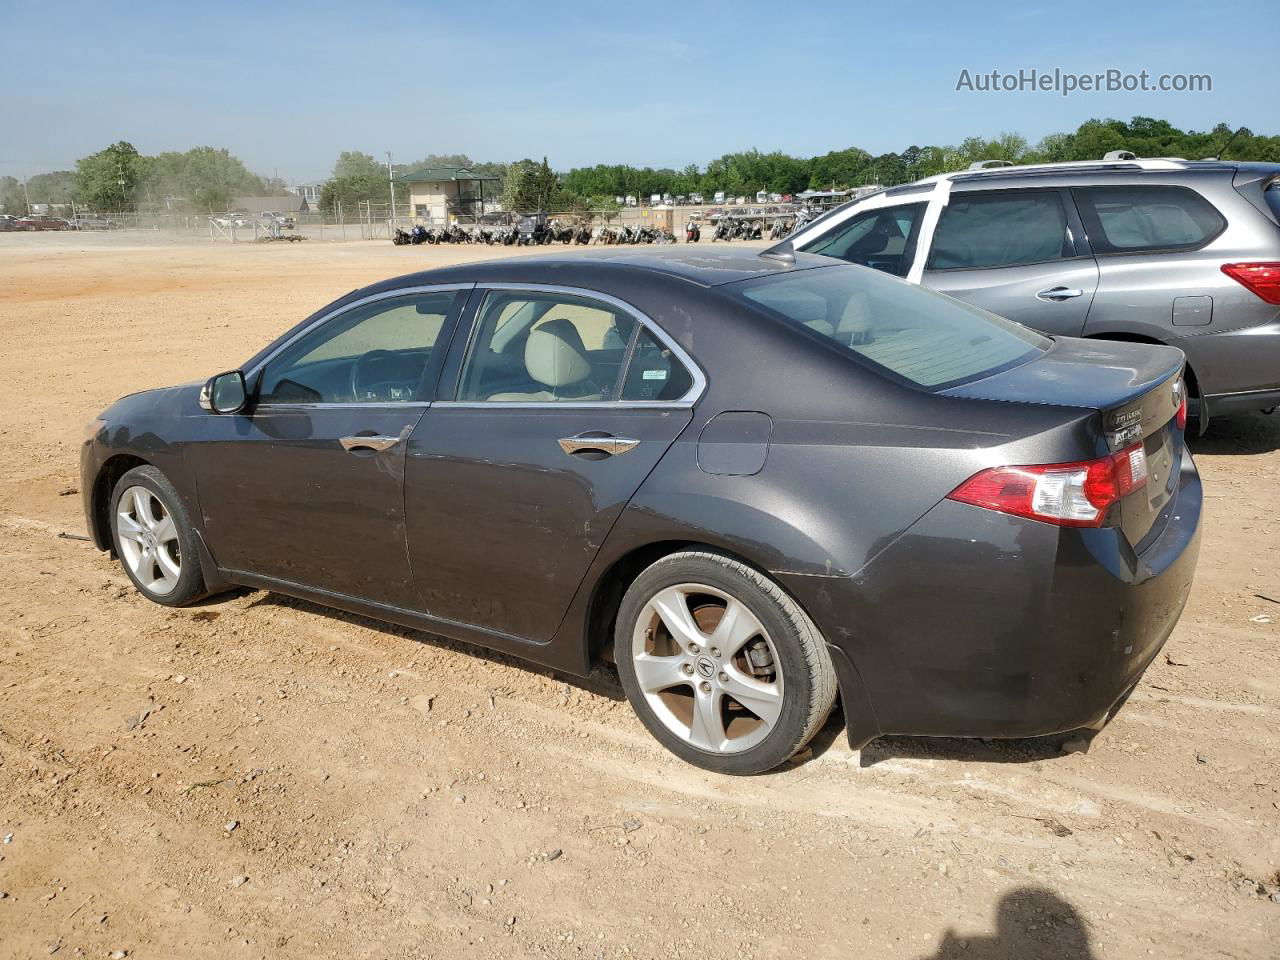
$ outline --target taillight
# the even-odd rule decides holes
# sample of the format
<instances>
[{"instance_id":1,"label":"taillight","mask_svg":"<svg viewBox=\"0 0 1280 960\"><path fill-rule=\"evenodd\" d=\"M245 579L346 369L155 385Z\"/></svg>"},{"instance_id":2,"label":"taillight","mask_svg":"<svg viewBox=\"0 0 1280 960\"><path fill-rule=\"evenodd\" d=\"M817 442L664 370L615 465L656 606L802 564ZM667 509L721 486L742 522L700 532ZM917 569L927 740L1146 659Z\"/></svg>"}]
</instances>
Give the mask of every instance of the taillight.
<instances>
[{"instance_id":1,"label":"taillight","mask_svg":"<svg viewBox=\"0 0 1280 960\"><path fill-rule=\"evenodd\" d=\"M1095 460L1060 464L994 467L976 474L948 495L948 499L1005 513L1064 526L1097 527L1102 524L1110 507L1123 497L1145 486L1149 477L1143 444L1138 443L1114 454Z\"/></svg>"},{"instance_id":2,"label":"taillight","mask_svg":"<svg viewBox=\"0 0 1280 960\"><path fill-rule=\"evenodd\" d=\"M1188 417L1188 404L1187 391L1185 383L1180 383L1179 388L1180 404L1175 417L1175 421L1177 429L1182 430L1186 429Z\"/></svg>"},{"instance_id":3,"label":"taillight","mask_svg":"<svg viewBox=\"0 0 1280 960\"><path fill-rule=\"evenodd\" d=\"M1238 282L1269 304L1280 305L1280 262L1248 262L1222 264L1221 271Z\"/></svg>"}]
</instances>

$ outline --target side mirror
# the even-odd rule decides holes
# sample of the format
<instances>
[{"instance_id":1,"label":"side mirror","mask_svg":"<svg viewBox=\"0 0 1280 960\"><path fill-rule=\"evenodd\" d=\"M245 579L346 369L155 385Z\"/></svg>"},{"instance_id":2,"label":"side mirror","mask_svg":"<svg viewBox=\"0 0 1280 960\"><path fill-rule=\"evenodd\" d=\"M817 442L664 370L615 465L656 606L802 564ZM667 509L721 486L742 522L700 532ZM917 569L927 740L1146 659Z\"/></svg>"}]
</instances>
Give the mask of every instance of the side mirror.
<instances>
[{"instance_id":1,"label":"side mirror","mask_svg":"<svg viewBox=\"0 0 1280 960\"><path fill-rule=\"evenodd\" d=\"M240 411L245 406L247 399L247 391L243 373L238 370L219 374L209 379L201 390L199 402L203 409L219 414L232 414Z\"/></svg>"}]
</instances>

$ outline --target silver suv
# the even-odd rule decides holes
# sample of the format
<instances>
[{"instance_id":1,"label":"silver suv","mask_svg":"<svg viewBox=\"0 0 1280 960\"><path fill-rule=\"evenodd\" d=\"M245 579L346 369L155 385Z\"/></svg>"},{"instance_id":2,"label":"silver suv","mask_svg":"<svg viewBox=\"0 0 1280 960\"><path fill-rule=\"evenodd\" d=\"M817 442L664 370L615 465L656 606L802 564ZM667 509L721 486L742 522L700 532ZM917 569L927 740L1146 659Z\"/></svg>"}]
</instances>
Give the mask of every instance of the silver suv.
<instances>
[{"instance_id":1,"label":"silver suv","mask_svg":"<svg viewBox=\"0 0 1280 960\"><path fill-rule=\"evenodd\" d=\"M1280 406L1280 164L1209 161L1110 159L1078 163L974 168L884 190L831 211L789 238L793 248L882 269L1050 334L1169 344L1185 351L1192 401L1202 429L1211 416Z\"/></svg>"}]
</instances>

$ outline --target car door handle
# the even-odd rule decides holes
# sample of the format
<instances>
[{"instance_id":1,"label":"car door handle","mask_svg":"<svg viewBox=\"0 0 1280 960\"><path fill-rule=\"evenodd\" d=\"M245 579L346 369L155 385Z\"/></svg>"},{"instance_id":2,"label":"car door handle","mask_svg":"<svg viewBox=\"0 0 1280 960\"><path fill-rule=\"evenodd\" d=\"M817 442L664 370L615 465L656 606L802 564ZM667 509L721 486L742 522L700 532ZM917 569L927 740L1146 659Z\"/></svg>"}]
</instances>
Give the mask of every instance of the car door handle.
<instances>
[{"instance_id":1,"label":"car door handle","mask_svg":"<svg viewBox=\"0 0 1280 960\"><path fill-rule=\"evenodd\" d=\"M619 437L601 432L589 432L566 438L561 438L558 442L563 451L570 455L593 452L601 453L607 456L620 455L628 452L640 444L640 440L624 437Z\"/></svg>"},{"instance_id":2,"label":"car door handle","mask_svg":"<svg viewBox=\"0 0 1280 960\"><path fill-rule=\"evenodd\" d=\"M366 449L376 451L384 451L399 443L400 437L396 436L366 435L358 435L338 438L344 450L351 452Z\"/></svg>"},{"instance_id":3,"label":"car door handle","mask_svg":"<svg viewBox=\"0 0 1280 960\"><path fill-rule=\"evenodd\" d=\"M1063 286L1056 286L1036 292L1035 296L1038 300L1053 302L1060 302L1065 300L1079 297L1083 295L1083 290L1076 288L1071 288Z\"/></svg>"}]
</instances>

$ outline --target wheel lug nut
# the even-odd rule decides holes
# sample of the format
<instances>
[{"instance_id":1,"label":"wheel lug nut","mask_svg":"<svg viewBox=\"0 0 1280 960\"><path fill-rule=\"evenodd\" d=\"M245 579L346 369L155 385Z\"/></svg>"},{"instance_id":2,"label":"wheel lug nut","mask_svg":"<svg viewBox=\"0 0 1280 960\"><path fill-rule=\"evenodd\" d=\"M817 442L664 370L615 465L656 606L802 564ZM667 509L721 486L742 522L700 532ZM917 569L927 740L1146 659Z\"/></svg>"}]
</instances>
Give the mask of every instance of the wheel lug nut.
<instances>
[{"instance_id":1,"label":"wheel lug nut","mask_svg":"<svg viewBox=\"0 0 1280 960\"><path fill-rule=\"evenodd\" d=\"M713 646L710 650L711 655L716 658L719 658L721 654L719 648Z\"/></svg>"},{"instance_id":2,"label":"wheel lug nut","mask_svg":"<svg viewBox=\"0 0 1280 960\"><path fill-rule=\"evenodd\" d=\"M723 672L718 673L718 678L719 682L723 683L727 683L729 679L727 673Z\"/></svg>"},{"instance_id":3,"label":"wheel lug nut","mask_svg":"<svg viewBox=\"0 0 1280 960\"><path fill-rule=\"evenodd\" d=\"M700 647L696 644L689 644L688 648L688 652L695 655L700 652Z\"/></svg>"},{"instance_id":4,"label":"wheel lug nut","mask_svg":"<svg viewBox=\"0 0 1280 960\"><path fill-rule=\"evenodd\" d=\"M700 684L700 688L703 693L711 693L711 683L704 681Z\"/></svg>"},{"instance_id":5,"label":"wheel lug nut","mask_svg":"<svg viewBox=\"0 0 1280 960\"><path fill-rule=\"evenodd\" d=\"M693 664L686 663L682 665L683 672L687 675L692 675L694 671Z\"/></svg>"}]
</instances>

